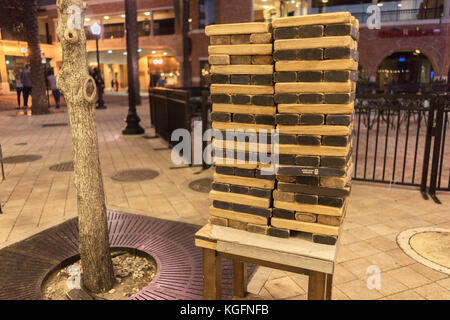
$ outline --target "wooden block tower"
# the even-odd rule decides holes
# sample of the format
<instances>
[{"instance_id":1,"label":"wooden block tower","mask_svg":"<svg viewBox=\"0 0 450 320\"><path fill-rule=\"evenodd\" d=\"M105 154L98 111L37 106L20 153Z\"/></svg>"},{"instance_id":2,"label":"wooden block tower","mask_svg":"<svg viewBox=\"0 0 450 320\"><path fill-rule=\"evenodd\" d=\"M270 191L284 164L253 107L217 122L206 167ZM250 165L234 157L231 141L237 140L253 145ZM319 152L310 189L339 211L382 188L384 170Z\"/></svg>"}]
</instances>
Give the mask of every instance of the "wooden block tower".
<instances>
[{"instance_id":1,"label":"wooden block tower","mask_svg":"<svg viewBox=\"0 0 450 320\"><path fill-rule=\"evenodd\" d=\"M279 236L289 237L292 231L307 233L316 242L331 244L335 243L348 201L352 168L351 156L352 144L352 116L354 104L358 65L357 43L358 39L358 21L347 12L280 18L273 21L273 28L275 71L274 75L275 87L274 99L277 106L276 125L279 135L279 157L280 165L277 175L277 184L273 194L273 216L270 224Z\"/></svg>"},{"instance_id":2,"label":"wooden block tower","mask_svg":"<svg viewBox=\"0 0 450 320\"><path fill-rule=\"evenodd\" d=\"M272 41L271 27L269 23L244 23L207 26L205 32L210 37L209 60L211 67L211 78L212 128L222 133L222 138L216 138L213 142L216 151L214 161L216 166L210 198L212 203L210 210L210 223L263 234L267 233L271 216L272 192L275 186L275 176L262 174L263 167L259 161L257 150L263 145L257 140L249 140L242 144L238 144L233 137L227 136L226 130L245 130L248 135L248 130L253 130L255 139L260 130L265 130L269 133L275 126L276 108L274 104ZM270 152L270 139L263 146ZM237 161L238 151L245 161Z\"/></svg>"}]
</instances>

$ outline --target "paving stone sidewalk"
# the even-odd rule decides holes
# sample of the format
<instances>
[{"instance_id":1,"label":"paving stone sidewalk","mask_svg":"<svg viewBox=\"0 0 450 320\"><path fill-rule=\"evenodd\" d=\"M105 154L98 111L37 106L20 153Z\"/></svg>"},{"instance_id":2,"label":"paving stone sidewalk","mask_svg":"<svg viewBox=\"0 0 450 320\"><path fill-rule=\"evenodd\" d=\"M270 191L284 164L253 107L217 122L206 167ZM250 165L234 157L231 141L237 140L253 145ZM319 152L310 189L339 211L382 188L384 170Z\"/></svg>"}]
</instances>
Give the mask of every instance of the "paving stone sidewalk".
<instances>
[{"instance_id":1,"label":"paving stone sidewalk","mask_svg":"<svg viewBox=\"0 0 450 320\"><path fill-rule=\"evenodd\" d=\"M405 254L396 243L396 234L407 229L421 227L434 227L450 229L450 193L438 193L442 205L423 200L417 189L355 182L352 188L352 195L339 246L332 299L450 299L450 276L422 265ZM108 208L133 213L202 225L207 222L209 202L207 194L193 191L187 186L193 180L212 176L212 170L203 171L198 167L175 166L170 159L170 151L161 139L150 139L120 135L127 112L126 97L118 95L106 95L107 109L97 111L97 119L101 162ZM41 116L20 115L14 110L0 112L0 143L5 157L26 154L43 156L39 160L27 163L5 164L6 180L0 182L0 199L4 213L0 217L0 248L76 215L76 200L72 172L58 172L48 169L53 165L72 160L70 126L52 127L42 127L43 124L68 123L68 116L64 107L58 112ZM249 284L249 291L268 299L306 299L307 277L260 267ZM154 180L135 182L119 182L110 178L118 170L152 168L160 173ZM366 270L371 265L377 265L381 270L381 290L369 290L366 285L367 277ZM148 98L144 97L138 111L147 136L154 136L154 130L150 128Z\"/></svg>"}]
</instances>

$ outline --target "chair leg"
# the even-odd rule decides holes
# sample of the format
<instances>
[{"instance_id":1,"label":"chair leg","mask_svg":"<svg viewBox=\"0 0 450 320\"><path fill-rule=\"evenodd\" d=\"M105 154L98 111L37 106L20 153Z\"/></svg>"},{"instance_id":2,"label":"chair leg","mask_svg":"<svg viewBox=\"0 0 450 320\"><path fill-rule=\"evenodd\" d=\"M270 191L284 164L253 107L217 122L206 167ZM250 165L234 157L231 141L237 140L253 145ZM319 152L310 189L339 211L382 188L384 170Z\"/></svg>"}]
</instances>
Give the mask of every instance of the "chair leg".
<instances>
[{"instance_id":1,"label":"chair leg","mask_svg":"<svg viewBox=\"0 0 450 320\"><path fill-rule=\"evenodd\" d=\"M241 298L244 298L246 294L247 284L247 264L236 259L233 259L233 296Z\"/></svg>"},{"instance_id":2,"label":"chair leg","mask_svg":"<svg viewBox=\"0 0 450 320\"><path fill-rule=\"evenodd\" d=\"M203 248L203 270L204 292L204 300L221 300L221 260L216 251L211 249Z\"/></svg>"}]
</instances>

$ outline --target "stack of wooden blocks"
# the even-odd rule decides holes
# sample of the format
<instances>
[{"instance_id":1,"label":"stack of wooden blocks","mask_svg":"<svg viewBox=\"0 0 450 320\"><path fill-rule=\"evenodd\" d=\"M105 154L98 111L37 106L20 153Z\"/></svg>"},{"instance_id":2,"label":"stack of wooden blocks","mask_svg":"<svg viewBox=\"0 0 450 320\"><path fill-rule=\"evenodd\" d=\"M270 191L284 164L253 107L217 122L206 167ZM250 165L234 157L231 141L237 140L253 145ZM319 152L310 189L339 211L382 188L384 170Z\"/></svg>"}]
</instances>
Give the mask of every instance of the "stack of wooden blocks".
<instances>
[{"instance_id":1,"label":"stack of wooden blocks","mask_svg":"<svg viewBox=\"0 0 450 320\"><path fill-rule=\"evenodd\" d=\"M334 244L347 207L352 169L351 154L352 121L358 65L357 41L358 37L358 21L347 12L274 19L271 26L265 23L254 23L208 26L205 33L210 36L211 91L213 128L221 131L229 129L277 129L279 144L279 166L277 175L260 175L261 164L224 163L225 156L216 154L216 171L210 197L212 204L210 215L210 223L281 237L287 237L299 233L311 237L314 242ZM214 142L215 147L227 148L224 138ZM247 144L241 151L251 153L251 145ZM232 145L231 149L237 149L238 145Z\"/></svg>"},{"instance_id":2,"label":"stack of wooden blocks","mask_svg":"<svg viewBox=\"0 0 450 320\"><path fill-rule=\"evenodd\" d=\"M277 186L273 193L274 203L273 215L271 225L284 231L284 235L288 238L290 231L298 231L311 234L314 242L331 244L335 243L348 201L352 168L351 159L352 115L354 103L358 63L357 43L358 37L358 22L347 12L276 19L273 23L275 74L275 101L277 105L276 125L279 135L280 149L280 165L277 177Z\"/></svg>"},{"instance_id":3,"label":"stack of wooden blocks","mask_svg":"<svg viewBox=\"0 0 450 320\"><path fill-rule=\"evenodd\" d=\"M210 223L263 234L268 232L271 214L272 194L275 183L275 175L262 174L263 165L259 162L258 151L261 146L270 152L270 140L260 145L257 134L262 130L270 134L275 127L276 108L274 102L272 43L271 25L267 23L245 23L241 24L214 25L208 26L205 31L210 38L209 61L211 67L211 90L212 112L211 117L213 129L222 133L223 137L214 139L216 171L210 195L212 206L210 210ZM227 135L226 130L242 130L246 132L253 129L256 142L239 143L232 137Z\"/></svg>"}]
</instances>

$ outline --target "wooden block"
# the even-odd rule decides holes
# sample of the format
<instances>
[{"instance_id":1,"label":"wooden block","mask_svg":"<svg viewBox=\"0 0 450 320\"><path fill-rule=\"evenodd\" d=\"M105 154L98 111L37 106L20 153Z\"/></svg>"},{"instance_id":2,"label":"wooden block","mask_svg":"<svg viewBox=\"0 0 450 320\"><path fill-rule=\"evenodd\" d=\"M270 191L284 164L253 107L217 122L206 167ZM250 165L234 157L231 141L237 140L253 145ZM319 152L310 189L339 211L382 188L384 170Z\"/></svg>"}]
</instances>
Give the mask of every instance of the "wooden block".
<instances>
[{"instance_id":1,"label":"wooden block","mask_svg":"<svg viewBox=\"0 0 450 320\"><path fill-rule=\"evenodd\" d=\"M241 84L249 85L250 83L251 76L249 75L230 75L230 83L233 84Z\"/></svg>"},{"instance_id":2,"label":"wooden block","mask_svg":"<svg viewBox=\"0 0 450 320\"><path fill-rule=\"evenodd\" d=\"M228 74L273 74L273 65L235 65L215 65L211 66L211 73ZM336 69L334 66L332 69ZM330 61L332 60L327 60Z\"/></svg>"},{"instance_id":3,"label":"wooden block","mask_svg":"<svg viewBox=\"0 0 450 320\"><path fill-rule=\"evenodd\" d=\"M276 122L277 124L286 125L297 125L299 122L299 115L297 114L279 114L277 115L276 116Z\"/></svg>"},{"instance_id":4,"label":"wooden block","mask_svg":"<svg viewBox=\"0 0 450 320\"><path fill-rule=\"evenodd\" d=\"M230 175L234 175L235 171L234 172L235 168L234 167L230 167L225 165L218 165L220 166L216 166L216 173L221 174Z\"/></svg>"},{"instance_id":5,"label":"wooden block","mask_svg":"<svg viewBox=\"0 0 450 320\"><path fill-rule=\"evenodd\" d=\"M358 64L355 60L351 59L331 59L329 60L289 61L279 61L275 63L275 71L316 71L339 70L358 70ZM225 68L228 66L211 66L212 73L223 73L225 72L213 71L213 67L217 67Z\"/></svg>"},{"instance_id":6,"label":"wooden block","mask_svg":"<svg viewBox=\"0 0 450 320\"><path fill-rule=\"evenodd\" d=\"M276 113L276 107L272 107L268 106L266 107L246 105L224 104L213 104L212 108L213 112L218 112L241 113L245 113L259 115L275 115Z\"/></svg>"},{"instance_id":7,"label":"wooden block","mask_svg":"<svg viewBox=\"0 0 450 320\"><path fill-rule=\"evenodd\" d=\"M272 33L268 32L270 33L255 33L250 35L250 43L255 44L262 44L271 43L272 41Z\"/></svg>"},{"instance_id":8,"label":"wooden block","mask_svg":"<svg viewBox=\"0 0 450 320\"><path fill-rule=\"evenodd\" d=\"M231 102L231 98L230 95L224 94L211 94L211 99L212 103L229 103Z\"/></svg>"},{"instance_id":9,"label":"wooden block","mask_svg":"<svg viewBox=\"0 0 450 320\"><path fill-rule=\"evenodd\" d=\"M325 93L348 92L352 91L353 83L349 81L347 82L295 82L275 83L275 93L290 93L294 92L299 93L318 92Z\"/></svg>"},{"instance_id":10,"label":"wooden block","mask_svg":"<svg viewBox=\"0 0 450 320\"><path fill-rule=\"evenodd\" d=\"M212 36L208 39L210 39L210 44L213 45L229 45L230 43L230 36L228 35L221 35L217 36Z\"/></svg>"},{"instance_id":11,"label":"wooden block","mask_svg":"<svg viewBox=\"0 0 450 320\"><path fill-rule=\"evenodd\" d=\"M273 76L271 75L251 75L251 84L256 85L268 85L272 86L273 84Z\"/></svg>"},{"instance_id":12,"label":"wooden block","mask_svg":"<svg viewBox=\"0 0 450 320\"><path fill-rule=\"evenodd\" d=\"M345 146L349 143L350 139L351 136L323 136L322 139L322 145L327 146Z\"/></svg>"},{"instance_id":13,"label":"wooden block","mask_svg":"<svg viewBox=\"0 0 450 320\"><path fill-rule=\"evenodd\" d=\"M274 187L274 181L270 180L261 179L253 178L238 177L234 176L223 175L215 173L213 177L213 181L217 182L240 185L265 189L273 189Z\"/></svg>"},{"instance_id":14,"label":"wooden block","mask_svg":"<svg viewBox=\"0 0 450 320\"><path fill-rule=\"evenodd\" d=\"M275 228L271 226L268 229L267 234L271 236L282 238L289 238L290 234L290 230L286 228L285 229L281 228Z\"/></svg>"},{"instance_id":15,"label":"wooden block","mask_svg":"<svg viewBox=\"0 0 450 320\"><path fill-rule=\"evenodd\" d=\"M293 202L294 200L295 195L294 193L282 192L278 190L274 190L273 192L273 196L274 200L276 200L288 202Z\"/></svg>"},{"instance_id":16,"label":"wooden block","mask_svg":"<svg viewBox=\"0 0 450 320\"><path fill-rule=\"evenodd\" d=\"M293 72L288 71L286 72L275 72L274 75L274 81L277 82L293 82L297 81L297 73L292 71Z\"/></svg>"},{"instance_id":17,"label":"wooden block","mask_svg":"<svg viewBox=\"0 0 450 320\"><path fill-rule=\"evenodd\" d=\"M249 44L250 42L250 34L236 34L234 35L230 35L230 43L233 44Z\"/></svg>"},{"instance_id":18,"label":"wooden block","mask_svg":"<svg viewBox=\"0 0 450 320\"><path fill-rule=\"evenodd\" d=\"M337 47L347 47L351 49L355 49L357 42L353 40L351 36L336 36L334 37L305 38L297 39L288 39L276 40L274 43L274 51L282 50L299 49L326 48Z\"/></svg>"},{"instance_id":19,"label":"wooden block","mask_svg":"<svg viewBox=\"0 0 450 320\"><path fill-rule=\"evenodd\" d=\"M324 215L318 215L318 217L317 218L319 223L326 225L336 226L340 226L341 222L341 217Z\"/></svg>"},{"instance_id":20,"label":"wooden block","mask_svg":"<svg viewBox=\"0 0 450 320\"><path fill-rule=\"evenodd\" d=\"M296 50L296 60L322 60L324 57L324 50L321 48L309 48L305 49L302 49Z\"/></svg>"},{"instance_id":21,"label":"wooden block","mask_svg":"<svg viewBox=\"0 0 450 320\"><path fill-rule=\"evenodd\" d=\"M298 37L303 38L307 38L322 37L324 28L322 25L310 25L308 26L302 26L298 28Z\"/></svg>"},{"instance_id":22,"label":"wooden block","mask_svg":"<svg viewBox=\"0 0 450 320\"><path fill-rule=\"evenodd\" d=\"M214 225L218 225L227 227L228 225L228 219L219 217L211 216L209 218L209 222Z\"/></svg>"},{"instance_id":23,"label":"wooden block","mask_svg":"<svg viewBox=\"0 0 450 320\"><path fill-rule=\"evenodd\" d=\"M229 219L228 222L228 227L236 229L241 230L247 231L247 223L241 221Z\"/></svg>"},{"instance_id":24,"label":"wooden block","mask_svg":"<svg viewBox=\"0 0 450 320\"><path fill-rule=\"evenodd\" d=\"M352 20L350 12L338 12L336 13L332 13L314 14L301 16L277 18L272 21L272 26L275 30L275 28L288 27L293 27L307 25L316 25L321 24L325 25L330 24L347 23L351 23Z\"/></svg>"},{"instance_id":25,"label":"wooden block","mask_svg":"<svg viewBox=\"0 0 450 320\"><path fill-rule=\"evenodd\" d=\"M252 129L258 132L261 130L265 130L269 132L275 128L271 125L253 124L233 123L228 123L214 122L212 123L212 127L213 129L224 130L237 130L241 129L242 130ZM339 127L337 126L332 126L335 127Z\"/></svg>"},{"instance_id":26,"label":"wooden block","mask_svg":"<svg viewBox=\"0 0 450 320\"><path fill-rule=\"evenodd\" d=\"M305 72L300 71L298 72L297 73L297 81L302 82L318 82L322 81L322 75L323 77L322 71L303 71Z\"/></svg>"},{"instance_id":27,"label":"wooden block","mask_svg":"<svg viewBox=\"0 0 450 320\"><path fill-rule=\"evenodd\" d=\"M211 119L212 121L227 122L231 121L231 113L218 112L215 112L211 113Z\"/></svg>"},{"instance_id":28,"label":"wooden block","mask_svg":"<svg viewBox=\"0 0 450 320\"><path fill-rule=\"evenodd\" d=\"M327 115L326 122L327 124L336 125L348 125L350 124L352 120L352 116L351 115L347 115L341 114L343 115Z\"/></svg>"},{"instance_id":29,"label":"wooden block","mask_svg":"<svg viewBox=\"0 0 450 320\"><path fill-rule=\"evenodd\" d=\"M251 102L251 96L242 94L235 94L237 95L233 95L231 100L233 104L250 104Z\"/></svg>"},{"instance_id":30,"label":"wooden block","mask_svg":"<svg viewBox=\"0 0 450 320\"><path fill-rule=\"evenodd\" d=\"M354 102L346 104L278 104L278 113L296 113L303 114L301 113L333 114L351 114L354 109Z\"/></svg>"},{"instance_id":31,"label":"wooden block","mask_svg":"<svg viewBox=\"0 0 450 320\"><path fill-rule=\"evenodd\" d=\"M324 94L324 103L335 104L347 104L353 102L355 98L355 96L354 92L350 92L352 93L328 93Z\"/></svg>"},{"instance_id":32,"label":"wooden block","mask_svg":"<svg viewBox=\"0 0 450 320\"><path fill-rule=\"evenodd\" d=\"M212 207L210 207L209 210L210 215L224 218L229 219L238 220L244 222L261 225L267 225L269 219L266 217L255 215L236 212L229 210L225 210Z\"/></svg>"},{"instance_id":33,"label":"wooden block","mask_svg":"<svg viewBox=\"0 0 450 320\"><path fill-rule=\"evenodd\" d=\"M295 144L302 145L320 146L321 144L321 136L315 135L298 135L297 137L296 135L296 140Z\"/></svg>"},{"instance_id":34,"label":"wooden block","mask_svg":"<svg viewBox=\"0 0 450 320\"><path fill-rule=\"evenodd\" d=\"M288 229L316 234L321 234L326 235L337 236L338 234L339 228L334 226L320 225L322 224L304 222L293 220L288 220L277 218L271 218L271 225L277 228L281 228Z\"/></svg>"},{"instance_id":35,"label":"wooden block","mask_svg":"<svg viewBox=\"0 0 450 320\"><path fill-rule=\"evenodd\" d=\"M295 104L298 102L298 98L297 94L293 93L276 93L274 97L274 101L278 104Z\"/></svg>"},{"instance_id":36,"label":"wooden block","mask_svg":"<svg viewBox=\"0 0 450 320\"><path fill-rule=\"evenodd\" d=\"M277 129L279 130L279 133L294 134L304 134L327 135L348 135L352 133L352 125L348 126L328 125L317 125L299 126L281 125L277 125Z\"/></svg>"},{"instance_id":37,"label":"wooden block","mask_svg":"<svg viewBox=\"0 0 450 320\"><path fill-rule=\"evenodd\" d=\"M317 221L317 217L315 214L304 212L296 212L295 215L295 220L305 222L313 223Z\"/></svg>"},{"instance_id":38,"label":"wooden block","mask_svg":"<svg viewBox=\"0 0 450 320\"><path fill-rule=\"evenodd\" d=\"M250 232L260 234L267 234L268 226L264 226L255 224L249 224L251 223L247 224L247 231Z\"/></svg>"},{"instance_id":39,"label":"wooden block","mask_svg":"<svg viewBox=\"0 0 450 320\"><path fill-rule=\"evenodd\" d=\"M278 155L279 159L279 164L295 164L295 155L287 154L280 154Z\"/></svg>"},{"instance_id":40,"label":"wooden block","mask_svg":"<svg viewBox=\"0 0 450 320\"><path fill-rule=\"evenodd\" d=\"M210 87L211 94L218 94L222 93L229 94L269 94L267 95L273 94L274 90L273 86L253 85L226 84L212 84Z\"/></svg>"},{"instance_id":41,"label":"wooden block","mask_svg":"<svg viewBox=\"0 0 450 320\"><path fill-rule=\"evenodd\" d=\"M292 60L296 60L297 54L297 50L293 49L291 50L276 50L273 54L273 58L275 61Z\"/></svg>"},{"instance_id":42,"label":"wooden block","mask_svg":"<svg viewBox=\"0 0 450 320\"><path fill-rule=\"evenodd\" d=\"M321 146L315 146L293 145L283 145L279 144L279 153L282 154L300 155L311 156L315 156L319 155L320 156L324 155L325 156L345 156L348 152L349 147L343 147Z\"/></svg>"},{"instance_id":43,"label":"wooden block","mask_svg":"<svg viewBox=\"0 0 450 320\"><path fill-rule=\"evenodd\" d=\"M213 45L208 47L208 51L209 55L223 55L221 54L228 55L272 55L272 44L240 44L238 45L223 45L219 46Z\"/></svg>"},{"instance_id":44,"label":"wooden block","mask_svg":"<svg viewBox=\"0 0 450 320\"><path fill-rule=\"evenodd\" d=\"M345 177L321 177L320 180L320 186L332 188L342 188L346 186L351 180L351 176L347 176Z\"/></svg>"},{"instance_id":45,"label":"wooden block","mask_svg":"<svg viewBox=\"0 0 450 320\"><path fill-rule=\"evenodd\" d=\"M215 190L223 192L229 192L230 190L230 186L229 184L225 184L216 182L213 182L212 185L212 189Z\"/></svg>"},{"instance_id":46,"label":"wooden block","mask_svg":"<svg viewBox=\"0 0 450 320\"><path fill-rule=\"evenodd\" d=\"M312 237L313 242L327 245L335 245L335 244L337 240L337 236L324 235L318 234L313 234Z\"/></svg>"},{"instance_id":47,"label":"wooden block","mask_svg":"<svg viewBox=\"0 0 450 320\"><path fill-rule=\"evenodd\" d=\"M207 36L220 35L243 34L262 33L266 33L270 32L271 28L270 23L260 22L253 22L251 23L244 23L224 24L210 25L205 27L205 33Z\"/></svg>"},{"instance_id":48,"label":"wooden block","mask_svg":"<svg viewBox=\"0 0 450 320\"><path fill-rule=\"evenodd\" d=\"M253 65L273 65L273 59L272 54L270 55L253 55L251 61Z\"/></svg>"},{"instance_id":49,"label":"wooden block","mask_svg":"<svg viewBox=\"0 0 450 320\"><path fill-rule=\"evenodd\" d=\"M299 193L294 196L296 202L303 204L310 204L314 205L318 204L318 197L317 195L303 194Z\"/></svg>"},{"instance_id":50,"label":"wooden block","mask_svg":"<svg viewBox=\"0 0 450 320\"><path fill-rule=\"evenodd\" d=\"M230 62L231 64L244 65L250 65L251 63L251 55L231 55L230 58Z\"/></svg>"},{"instance_id":51,"label":"wooden block","mask_svg":"<svg viewBox=\"0 0 450 320\"><path fill-rule=\"evenodd\" d=\"M296 176L296 183L298 184L302 184L310 186L318 186L319 184L319 177L315 176ZM307 193L305 194L309 194L311 193Z\"/></svg>"},{"instance_id":52,"label":"wooden block","mask_svg":"<svg viewBox=\"0 0 450 320\"><path fill-rule=\"evenodd\" d=\"M298 28L296 27L288 27L284 28L278 28L273 30L274 39L276 40L281 39L293 39L298 37Z\"/></svg>"},{"instance_id":53,"label":"wooden block","mask_svg":"<svg viewBox=\"0 0 450 320\"><path fill-rule=\"evenodd\" d=\"M266 217L270 217L272 209L270 208L265 208L249 205L240 204L236 203L232 203L232 210L236 212L238 212L255 215Z\"/></svg>"},{"instance_id":54,"label":"wooden block","mask_svg":"<svg viewBox=\"0 0 450 320\"><path fill-rule=\"evenodd\" d=\"M343 207L345 200L345 198L341 197L329 197L319 196L318 199L318 204L328 206L340 208Z\"/></svg>"},{"instance_id":55,"label":"wooden block","mask_svg":"<svg viewBox=\"0 0 450 320\"><path fill-rule=\"evenodd\" d=\"M296 180L294 176L283 175L281 174L277 174L276 179L278 180L276 181L290 183L295 182L295 180Z\"/></svg>"},{"instance_id":56,"label":"wooden block","mask_svg":"<svg viewBox=\"0 0 450 320\"><path fill-rule=\"evenodd\" d=\"M358 72L356 71L336 70L331 70L329 71L324 71L324 81L335 82L344 82L351 81L356 82L358 79Z\"/></svg>"},{"instance_id":57,"label":"wooden block","mask_svg":"<svg viewBox=\"0 0 450 320\"><path fill-rule=\"evenodd\" d=\"M342 176L347 175L348 169L344 169L330 168L314 166L302 166L294 165L296 166L283 165L278 166L278 174L282 175L297 176ZM311 158L319 158L315 157L311 156Z\"/></svg>"},{"instance_id":58,"label":"wooden block","mask_svg":"<svg viewBox=\"0 0 450 320\"><path fill-rule=\"evenodd\" d=\"M272 216L280 218L285 219L295 220L295 211L286 210L277 208L273 208L272 211Z\"/></svg>"},{"instance_id":59,"label":"wooden block","mask_svg":"<svg viewBox=\"0 0 450 320\"><path fill-rule=\"evenodd\" d=\"M225 84L230 83L230 75L215 74L211 74L210 76L210 80L211 84L217 83L220 84Z\"/></svg>"},{"instance_id":60,"label":"wooden block","mask_svg":"<svg viewBox=\"0 0 450 320\"><path fill-rule=\"evenodd\" d=\"M342 216L343 212L343 208L338 208L326 206L319 205L305 204L294 202L284 202L274 200L274 207L283 209L301 212L306 212L310 213L327 215L338 216Z\"/></svg>"},{"instance_id":61,"label":"wooden block","mask_svg":"<svg viewBox=\"0 0 450 320\"><path fill-rule=\"evenodd\" d=\"M212 206L215 208L227 210L231 210L232 208L232 204L228 202L221 201L215 200L212 201Z\"/></svg>"},{"instance_id":62,"label":"wooden block","mask_svg":"<svg viewBox=\"0 0 450 320\"><path fill-rule=\"evenodd\" d=\"M357 40L358 38L358 32L356 28L350 23L346 24L337 24L329 25L325 26L325 30L324 35L327 36L345 36L347 35L352 36L353 39Z\"/></svg>"},{"instance_id":63,"label":"wooden block","mask_svg":"<svg viewBox=\"0 0 450 320\"><path fill-rule=\"evenodd\" d=\"M230 56L228 55L210 55L208 59L210 64L213 65L229 65L230 63Z\"/></svg>"},{"instance_id":64,"label":"wooden block","mask_svg":"<svg viewBox=\"0 0 450 320\"><path fill-rule=\"evenodd\" d=\"M254 105L263 106L274 106L274 100L273 95L253 95L251 99L251 103Z\"/></svg>"},{"instance_id":65,"label":"wooden block","mask_svg":"<svg viewBox=\"0 0 450 320\"><path fill-rule=\"evenodd\" d=\"M298 102L302 104L315 104L322 103L324 95L320 93L300 93L298 96Z\"/></svg>"},{"instance_id":66,"label":"wooden block","mask_svg":"<svg viewBox=\"0 0 450 320\"><path fill-rule=\"evenodd\" d=\"M215 149L232 150L236 150L250 152L264 152L270 153L271 149L271 145L269 144L264 144L256 142L257 143L251 142L246 142L242 141L242 142L226 140L220 140L214 139L212 143L214 148ZM335 147L329 147L332 148L337 148Z\"/></svg>"},{"instance_id":67,"label":"wooden block","mask_svg":"<svg viewBox=\"0 0 450 320\"><path fill-rule=\"evenodd\" d=\"M272 194L272 192L273 191L264 189L256 188L249 188L249 190L248 194L252 196L260 197L265 198L271 198Z\"/></svg>"},{"instance_id":68,"label":"wooden block","mask_svg":"<svg viewBox=\"0 0 450 320\"><path fill-rule=\"evenodd\" d=\"M329 196L344 197L350 195L350 188L346 187L338 189L336 188L331 188L316 186L303 185L294 183L286 183L280 181L277 185L278 190L282 191L299 193L310 194L314 194L318 195Z\"/></svg>"}]
</instances>

